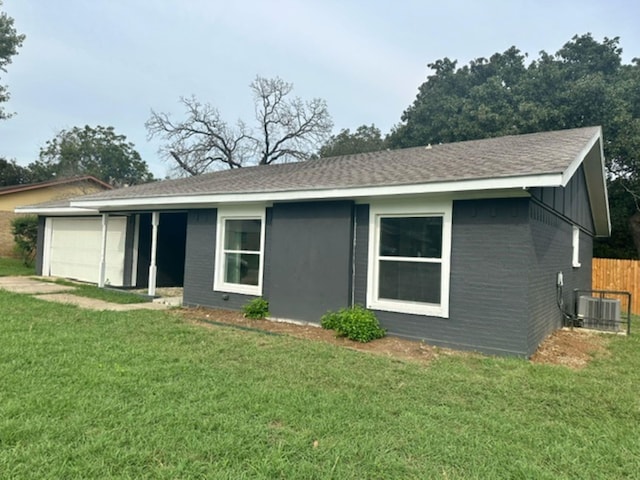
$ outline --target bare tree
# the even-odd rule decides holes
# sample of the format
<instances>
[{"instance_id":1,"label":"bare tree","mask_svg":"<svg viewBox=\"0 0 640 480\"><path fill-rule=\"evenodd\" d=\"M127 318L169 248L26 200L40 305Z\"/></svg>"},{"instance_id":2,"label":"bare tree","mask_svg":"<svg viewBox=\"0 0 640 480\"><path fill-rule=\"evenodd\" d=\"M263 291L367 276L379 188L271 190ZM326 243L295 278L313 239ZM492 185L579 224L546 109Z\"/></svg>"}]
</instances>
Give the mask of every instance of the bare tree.
<instances>
[{"instance_id":1,"label":"bare tree","mask_svg":"<svg viewBox=\"0 0 640 480\"><path fill-rule=\"evenodd\" d=\"M197 175L220 168L236 168L252 164L266 165L279 161L306 160L330 134L333 125L324 100L316 99L309 101L289 97L294 86L278 78L266 79L258 76L250 85L254 98L256 126L253 130L240 120L233 126L223 120L218 110L209 104L200 102L193 97L179 99L186 108L186 120L174 122L168 114L153 111L146 125L149 139L158 136L167 142L159 149L163 158L174 164L176 172L183 175Z\"/></svg>"}]
</instances>

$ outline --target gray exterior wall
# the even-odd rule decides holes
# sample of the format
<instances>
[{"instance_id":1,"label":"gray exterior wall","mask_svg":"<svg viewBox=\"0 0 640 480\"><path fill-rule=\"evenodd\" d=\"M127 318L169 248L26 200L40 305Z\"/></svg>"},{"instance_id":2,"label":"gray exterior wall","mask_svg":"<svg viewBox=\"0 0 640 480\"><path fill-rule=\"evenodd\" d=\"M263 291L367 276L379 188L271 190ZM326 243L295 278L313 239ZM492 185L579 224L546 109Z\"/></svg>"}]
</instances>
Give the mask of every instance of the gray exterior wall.
<instances>
[{"instance_id":1,"label":"gray exterior wall","mask_svg":"<svg viewBox=\"0 0 640 480\"><path fill-rule=\"evenodd\" d=\"M245 303L255 297L240 294L217 292L213 291L214 275L217 211L213 209L189 211L187 217L187 233L185 255L184 293L183 302L184 306L201 306L239 310Z\"/></svg>"},{"instance_id":2,"label":"gray exterior wall","mask_svg":"<svg viewBox=\"0 0 640 480\"><path fill-rule=\"evenodd\" d=\"M534 188L530 190L531 196L535 199L555 212L560 216L570 220L592 235L594 235L594 227L592 214L590 206L583 166L580 166L574 175L568 183L566 187L556 187Z\"/></svg>"},{"instance_id":3,"label":"gray exterior wall","mask_svg":"<svg viewBox=\"0 0 640 480\"><path fill-rule=\"evenodd\" d=\"M376 311L377 317L390 334L423 341L431 344L461 349L472 349L487 353L525 356L527 352L527 272L529 260L523 250L530 244L528 212L528 198L458 201L453 202L449 319L380 311ZM366 304L368 233L368 206L359 204L356 214L357 228L355 290L355 303Z\"/></svg>"},{"instance_id":4,"label":"gray exterior wall","mask_svg":"<svg viewBox=\"0 0 640 480\"><path fill-rule=\"evenodd\" d=\"M377 317L389 334L458 349L470 349L492 354L530 357L547 334L562 325L562 315L556 303L556 281L559 270L564 274L564 300L568 310L573 310L573 288L588 289L591 283L592 223L583 175L580 170L565 189L539 189L530 197L453 201L449 312L449 319L376 310ZM271 316L316 322L324 312L355 304L366 305L369 227L369 205L345 202L303 202L275 204L267 213L263 296L269 299ZM216 226L216 210L190 210L188 218L185 273L185 304L238 309L253 297L213 291ZM581 225L579 269L572 266L572 223Z\"/></svg>"},{"instance_id":5,"label":"gray exterior wall","mask_svg":"<svg viewBox=\"0 0 640 480\"><path fill-rule=\"evenodd\" d=\"M36 243L35 271L36 275L42 275L43 269L44 236L46 217L42 216L38 216L38 229Z\"/></svg>"},{"instance_id":6,"label":"gray exterior wall","mask_svg":"<svg viewBox=\"0 0 640 480\"><path fill-rule=\"evenodd\" d=\"M124 271L123 286L128 287L132 286L131 282L134 265L133 264L134 255L135 225L136 224L135 215L129 215L127 218L125 241Z\"/></svg>"},{"instance_id":7,"label":"gray exterior wall","mask_svg":"<svg viewBox=\"0 0 640 480\"><path fill-rule=\"evenodd\" d=\"M528 297L529 306L528 311L527 356L532 355L542 340L553 331L563 325L563 317L558 307L556 298L558 293L556 286L558 272L562 272L564 281L563 296L566 311L573 313L574 309L573 289L590 289L591 283L593 241L591 235L581 231L579 260L582 265L575 269L572 265L572 224L563 217L532 200L530 207L531 248L530 252L531 260L528 275L529 288Z\"/></svg>"},{"instance_id":8,"label":"gray exterior wall","mask_svg":"<svg viewBox=\"0 0 640 480\"><path fill-rule=\"evenodd\" d=\"M535 200L524 198L503 199L453 201L453 215L450 289L450 314L448 319L379 311L375 312L382 324L393 335L422 340L432 344L496 354L507 354L527 357L533 354L542 340L554 330L562 326L562 315L557 305L556 279L559 271L563 272L564 280L563 297L567 309L573 312L573 288L588 289L591 284L592 236L582 230L580 238L580 268L572 268L572 224L567 218ZM355 303L366 304L368 241L368 205L358 205L356 211L355 294Z\"/></svg>"},{"instance_id":9,"label":"gray exterior wall","mask_svg":"<svg viewBox=\"0 0 640 480\"><path fill-rule=\"evenodd\" d=\"M349 306L350 302L352 259L353 202L347 201L325 202L277 203L272 208L272 222L269 229L271 234L268 256L270 265L266 270L265 283L268 287L264 295L268 297L270 314L275 318L293 319L319 323L320 317L329 310L335 310Z\"/></svg>"}]
</instances>

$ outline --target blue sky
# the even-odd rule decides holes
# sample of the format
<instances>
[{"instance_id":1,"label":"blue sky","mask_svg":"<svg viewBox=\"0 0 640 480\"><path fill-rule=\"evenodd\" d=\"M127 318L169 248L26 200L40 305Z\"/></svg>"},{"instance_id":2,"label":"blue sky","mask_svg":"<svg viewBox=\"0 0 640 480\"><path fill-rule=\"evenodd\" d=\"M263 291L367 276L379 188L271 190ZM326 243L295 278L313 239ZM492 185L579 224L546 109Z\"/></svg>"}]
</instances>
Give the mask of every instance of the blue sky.
<instances>
[{"instance_id":1,"label":"blue sky","mask_svg":"<svg viewBox=\"0 0 640 480\"><path fill-rule=\"evenodd\" d=\"M27 35L24 45L0 81L8 85L12 98L4 107L17 115L0 123L0 155L24 165L38 158L39 148L59 130L87 124L110 126L133 142L156 176L164 176L168 168L158 157L159 140L148 141L144 124L152 109L183 117L178 97L192 95L219 108L224 117L232 123L239 117L250 123L254 116L249 84L256 76L279 77L294 84L294 94L305 99L316 97L326 99L336 130L374 123L385 133L400 120L403 110L411 104L419 86L430 73L427 64L444 57L458 60L460 66L475 58L503 51L514 45L534 59L542 49L553 54L574 35L590 32L598 39L620 36L624 62L640 56L640 4L629 0L533 1L423 1L275 0L271 1L161 0L5 0L2 9L14 18L18 31Z\"/></svg>"}]
</instances>

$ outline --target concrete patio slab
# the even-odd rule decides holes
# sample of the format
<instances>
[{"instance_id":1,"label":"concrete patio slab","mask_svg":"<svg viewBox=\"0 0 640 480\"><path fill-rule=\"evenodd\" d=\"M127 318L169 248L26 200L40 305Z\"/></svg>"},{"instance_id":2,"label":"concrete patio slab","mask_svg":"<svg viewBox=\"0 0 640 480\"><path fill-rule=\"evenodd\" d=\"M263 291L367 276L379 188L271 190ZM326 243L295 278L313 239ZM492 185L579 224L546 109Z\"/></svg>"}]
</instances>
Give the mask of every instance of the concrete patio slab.
<instances>
[{"instance_id":1,"label":"concrete patio slab","mask_svg":"<svg viewBox=\"0 0 640 480\"><path fill-rule=\"evenodd\" d=\"M47 301L60 303L71 304L82 308L96 310L122 311L137 310L164 310L170 308L170 305L150 302L131 304L122 304L107 302L102 300L79 296L68 293L54 293L52 294L45 294L35 295L35 298Z\"/></svg>"},{"instance_id":2,"label":"concrete patio slab","mask_svg":"<svg viewBox=\"0 0 640 480\"><path fill-rule=\"evenodd\" d=\"M182 297L160 298L159 301L130 304L122 304L109 302L97 299L79 296L73 294L74 287L45 282L30 277L20 276L9 276L5 277L0 277L0 288L11 292L32 295L36 298L47 301L70 304L75 305L81 308L96 310L122 311L135 310L164 310L181 304Z\"/></svg>"},{"instance_id":3,"label":"concrete patio slab","mask_svg":"<svg viewBox=\"0 0 640 480\"><path fill-rule=\"evenodd\" d=\"M6 277L0 277L0 289L4 289L16 293L39 294L63 292L75 289L71 286L59 285L54 283L39 281L30 277L18 276L8 276Z\"/></svg>"}]
</instances>

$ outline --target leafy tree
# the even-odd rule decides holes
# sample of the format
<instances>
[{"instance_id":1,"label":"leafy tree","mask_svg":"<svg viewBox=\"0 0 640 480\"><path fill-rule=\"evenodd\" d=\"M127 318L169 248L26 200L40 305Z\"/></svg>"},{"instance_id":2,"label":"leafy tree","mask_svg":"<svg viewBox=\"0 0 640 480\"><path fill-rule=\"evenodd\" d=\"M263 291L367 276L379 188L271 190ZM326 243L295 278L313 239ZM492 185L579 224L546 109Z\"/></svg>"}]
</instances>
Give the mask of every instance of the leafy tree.
<instances>
[{"instance_id":1,"label":"leafy tree","mask_svg":"<svg viewBox=\"0 0 640 480\"><path fill-rule=\"evenodd\" d=\"M256 126L252 129L239 119L234 125L223 120L218 110L210 104L200 102L194 98L180 98L186 109L186 120L174 122L169 114L152 111L151 118L146 122L149 138L158 136L167 142L160 150L160 154L171 163L175 162L177 174L198 175L221 167L236 168L251 164L267 165L279 161L308 159L320 143L326 140L333 126L324 100L314 99L305 102L299 98L289 98L294 86L278 78L268 79L258 76L250 85L254 98Z\"/></svg>"},{"instance_id":2,"label":"leafy tree","mask_svg":"<svg viewBox=\"0 0 640 480\"><path fill-rule=\"evenodd\" d=\"M6 72L6 66L11 63L11 58L18 53L18 48L22 46L25 36L18 34L14 26L14 20L4 12L0 12L0 72ZM9 94L6 86L0 84L0 104L9 100ZM8 113L0 106L0 119L4 119L8 118L12 115ZM0 7L2 7L2 0L0 0Z\"/></svg>"},{"instance_id":3,"label":"leafy tree","mask_svg":"<svg viewBox=\"0 0 640 480\"><path fill-rule=\"evenodd\" d=\"M379 129L372 124L371 126L363 125L357 128L355 132L351 133L350 129L343 129L336 135L332 135L330 139L319 149L319 157L326 157L368 152L381 150L385 148L385 141Z\"/></svg>"},{"instance_id":4,"label":"leafy tree","mask_svg":"<svg viewBox=\"0 0 640 480\"><path fill-rule=\"evenodd\" d=\"M604 149L610 181L617 181L610 204L614 221L612 237L629 237L629 201L640 198L640 60L636 59L629 65L622 64L618 37L598 42L589 34L574 37L554 55L541 51L539 57L527 65L523 54L515 47L493 55L489 59L479 58L460 68L456 67L456 62L445 58L428 65L434 71L420 87L415 102L402 114L402 122L393 129L388 138L390 147L403 147L596 125L603 125ZM609 240L600 245L612 256L627 257L630 250ZM640 255L640 227L637 234L635 256ZM632 215L640 226L640 209ZM619 221L626 214L626 221ZM627 201L623 201L626 191Z\"/></svg>"},{"instance_id":5,"label":"leafy tree","mask_svg":"<svg viewBox=\"0 0 640 480\"><path fill-rule=\"evenodd\" d=\"M33 178L44 180L54 177L65 177L81 175L92 175L110 184L118 187L149 182L153 180L153 176L131 142L127 142L126 137L115 133L113 127L95 126L97 127L84 126L61 131L40 150L40 159L29 166Z\"/></svg>"},{"instance_id":6,"label":"leafy tree","mask_svg":"<svg viewBox=\"0 0 640 480\"><path fill-rule=\"evenodd\" d=\"M14 237L16 251L19 253L24 265L31 266L35 258L37 241L38 223L38 218L34 215L27 215L13 218L11 222L12 229L12 233Z\"/></svg>"},{"instance_id":7,"label":"leafy tree","mask_svg":"<svg viewBox=\"0 0 640 480\"><path fill-rule=\"evenodd\" d=\"M0 158L0 187L29 183L31 180L31 174L29 169L16 164L15 160L7 160L3 158Z\"/></svg>"}]
</instances>

